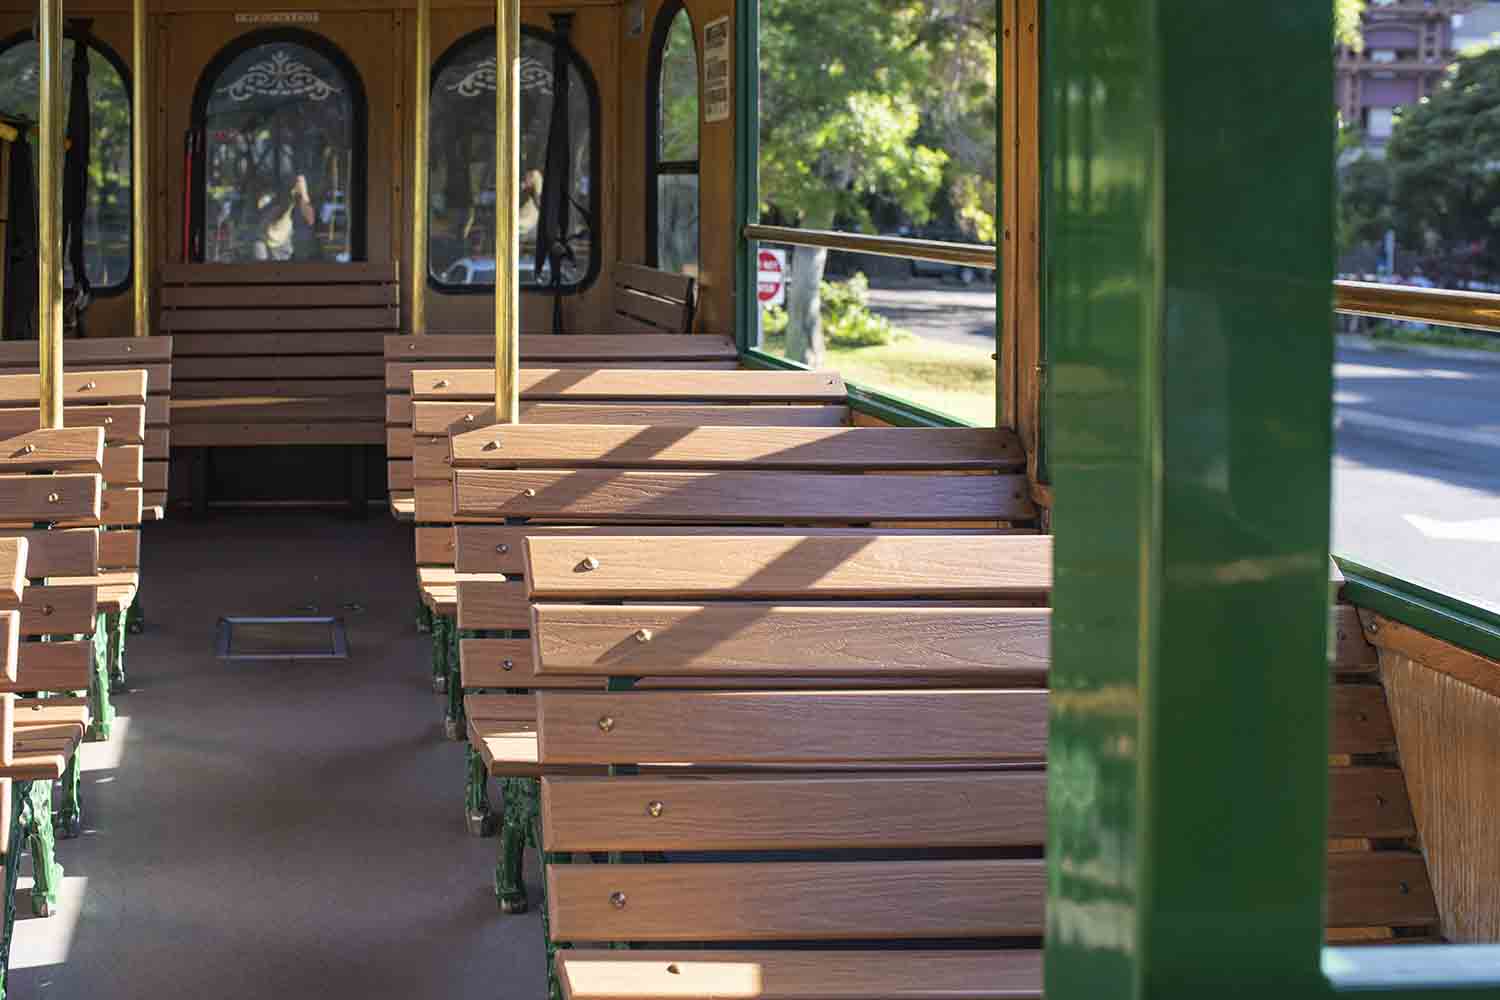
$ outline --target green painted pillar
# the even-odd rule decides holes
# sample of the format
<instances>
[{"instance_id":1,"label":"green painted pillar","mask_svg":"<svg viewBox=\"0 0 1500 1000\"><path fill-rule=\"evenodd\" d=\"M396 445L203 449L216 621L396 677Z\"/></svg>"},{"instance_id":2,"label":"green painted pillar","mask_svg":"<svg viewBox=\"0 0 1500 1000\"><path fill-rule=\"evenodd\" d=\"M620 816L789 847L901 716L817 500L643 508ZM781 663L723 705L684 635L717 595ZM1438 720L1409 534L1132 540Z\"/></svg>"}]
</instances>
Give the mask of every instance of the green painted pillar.
<instances>
[{"instance_id":1,"label":"green painted pillar","mask_svg":"<svg viewBox=\"0 0 1500 1000\"><path fill-rule=\"evenodd\" d=\"M1319 970L1326 800L1326 632L1331 415L1332 148L1333 124L1331 4L1284 0L1059 0L1047 6L1042 94L1045 142L1045 310L1056 560L1046 981L1048 999L1312 995L1326 990Z\"/></svg>"}]
</instances>

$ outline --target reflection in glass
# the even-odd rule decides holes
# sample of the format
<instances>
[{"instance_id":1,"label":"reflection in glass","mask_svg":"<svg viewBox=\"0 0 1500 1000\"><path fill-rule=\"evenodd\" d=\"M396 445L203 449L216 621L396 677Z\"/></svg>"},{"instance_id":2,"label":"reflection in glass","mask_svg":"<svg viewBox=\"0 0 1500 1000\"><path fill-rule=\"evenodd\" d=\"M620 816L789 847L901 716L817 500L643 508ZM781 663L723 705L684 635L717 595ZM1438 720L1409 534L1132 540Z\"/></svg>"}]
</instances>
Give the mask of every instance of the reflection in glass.
<instances>
[{"instance_id":1,"label":"reflection in glass","mask_svg":"<svg viewBox=\"0 0 1500 1000\"><path fill-rule=\"evenodd\" d=\"M216 262L350 261L354 256L352 211L357 210L352 191L356 168L357 91L332 62L309 47L290 42L275 42L249 48L232 61L212 84L203 124L205 143L202 260Z\"/></svg>"},{"instance_id":2,"label":"reflection in glass","mask_svg":"<svg viewBox=\"0 0 1500 1000\"><path fill-rule=\"evenodd\" d=\"M131 252L131 133L129 92L120 71L94 43L88 47L88 91L90 106L90 149L83 225L85 268L95 293L124 287L129 275ZM35 41L26 38L0 52L0 115L35 123L38 116L38 48ZM61 46L65 80L73 63L76 43L68 37ZM64 256L64 282L72 287L71 262ZM71 94L65 87L65 122Z\"/></svg>"},{"instance_id":3,"label":"reflection in glass","mask_svg":"<svg viewBox=\"0 0 1500 1000\"><path fill-rule=\"evenodd\" d=\"M429 219L429 272L438 285L493 287L495 280L495 147L495 43L492 29L463 40L443 58L431 92ZM550 261L536 269L536 249L549 141L554 115L554 45L544 37L523 29L521 69L521 189L518 215L521 249L519 275L522 286L551 286ZM561 257L561 283L564 289L583 283L590 271L594 235L592 201L592 144L596 107L576 54L569 55L567 143L562 151L568 179L566 253Z\"/></svg>"},{"instance_id":4,"label":"reflection in glass","mask_svg":"<svg viewBox=\"0 0 1500 1000\"><path fill-rule=\"evenodd\" d=\"M675 13L661 49L658 106L655 110L657 136L656 163L656 265L663 270L696 274L699 266L699 104L698 75L693 26L685 8Z\"/></svg>"}]
</instances>

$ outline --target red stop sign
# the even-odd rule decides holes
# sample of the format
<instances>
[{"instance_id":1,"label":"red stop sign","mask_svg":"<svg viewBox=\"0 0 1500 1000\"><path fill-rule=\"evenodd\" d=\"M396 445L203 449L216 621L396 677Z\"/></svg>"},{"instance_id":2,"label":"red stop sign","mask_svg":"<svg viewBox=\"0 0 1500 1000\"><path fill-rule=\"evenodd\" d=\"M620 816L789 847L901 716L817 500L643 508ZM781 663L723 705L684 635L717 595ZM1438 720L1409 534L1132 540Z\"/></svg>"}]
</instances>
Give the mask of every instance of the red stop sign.
<instances>
[{"instance_id":1,"label":"red stop sign","mask_svg":"<svg viewBox=\"0 0 1500 1000\"><path fill-rule=\"evenodd\" d=\"M758 253L758 288L757 293L759 302L764 305L777 305L784 301L785 283L783 259L784 251L776 251L768 249L760 249Z\"/></svg>"}]
</instances>

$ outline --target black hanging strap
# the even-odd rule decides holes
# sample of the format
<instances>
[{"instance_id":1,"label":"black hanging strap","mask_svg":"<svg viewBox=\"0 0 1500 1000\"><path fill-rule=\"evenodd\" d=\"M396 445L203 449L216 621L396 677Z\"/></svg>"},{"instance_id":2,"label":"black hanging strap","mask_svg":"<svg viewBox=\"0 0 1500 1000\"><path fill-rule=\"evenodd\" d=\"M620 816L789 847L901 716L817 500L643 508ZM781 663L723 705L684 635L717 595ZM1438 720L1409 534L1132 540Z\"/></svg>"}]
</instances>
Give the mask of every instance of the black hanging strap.
<instances>
[{"instance_id":1,"label":"black hanging strap","mask_svg":"<svg viewBox=\"0 0 1500 1000\"><path fill-rule=\"evenodd\" d=\"M91 286L87 274L84 243L84 224L88 193L88 168L91 152L91 108L88 94L89 68L88 57L92 20L75 19L70 22L71 36L74 42L67 123L67 144L63 174L63 236L73 280L71 309L76 319L78 336L83 336L82 316L90 301Z\"/></svg>"},{"instance_id":2,"label":"black hanging strap","mask_svg":"<svg viewBox=\"0 0 1500 1000\"><path fill-rule=\"evenodd\" d=\"M554 37L552 77L553 93L537 231L535 269L540 273L545 262L550 264L550 280L553 293L553 333L562 333L562 262L576 263L569 236L571 141L569 74L571 47L570 39L573 17L571 13L552 14Z\"/></svg>"}]
</instances>

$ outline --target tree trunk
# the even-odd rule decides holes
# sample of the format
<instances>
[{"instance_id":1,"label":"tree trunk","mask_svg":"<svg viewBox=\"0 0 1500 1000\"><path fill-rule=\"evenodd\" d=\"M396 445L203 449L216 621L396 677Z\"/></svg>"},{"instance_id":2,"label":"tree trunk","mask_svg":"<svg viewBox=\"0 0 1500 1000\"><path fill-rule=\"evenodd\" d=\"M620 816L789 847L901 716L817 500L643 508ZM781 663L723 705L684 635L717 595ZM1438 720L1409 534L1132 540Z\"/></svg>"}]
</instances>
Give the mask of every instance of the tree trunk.
<instances>
[{"instance_id":1,"label":"tree trunk","mask_svg":"<svg viewBox=\"0 0 1500 1000\"><path fill-rule=\"evenodd\" d=\"M790 257L787 294L788 324L786 330L786 350L788 358L815 368L822 365L824 356L824 340L821 316L821 302L820 287L826 264L827 252L824 248L794 247Z\"/></svg>"}]
</instances>

